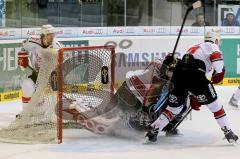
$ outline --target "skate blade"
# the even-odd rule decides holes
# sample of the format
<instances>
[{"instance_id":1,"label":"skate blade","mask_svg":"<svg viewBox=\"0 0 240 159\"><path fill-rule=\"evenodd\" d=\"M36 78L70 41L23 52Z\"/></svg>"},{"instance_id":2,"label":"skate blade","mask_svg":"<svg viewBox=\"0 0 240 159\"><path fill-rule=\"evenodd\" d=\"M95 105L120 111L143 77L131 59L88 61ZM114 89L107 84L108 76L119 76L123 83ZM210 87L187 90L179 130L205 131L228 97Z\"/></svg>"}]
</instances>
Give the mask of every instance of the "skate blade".
<instances>
[{"instance_id":1,"label":"skate blade","mask_svg":"<svg viewBox=\"0 0 240 159\"><path fill-rule=\"evenodd\" d=\"M180 133L178 134L165 134L166 137L177 137L184 136L184 134Z\"/></svg>"},{"instance_id":2,"label":"skate blade","mask_svg":"<svg viewBox=\"0 0 240 159\"><path fill-rule=\"evenodd\" d=\"M239 140L235 140L232 139L228 140L228 143L234 145L236 145L238 141ZM223 140L227 140L226 137L223 137Z\"/></svg>"},{"instance_id":3,"label":"skate blade","mask_svg":"<svg viewBox=\"0 0 240 159\"><path fill-rule=\"evenodd\" d=\"M150 145L157 144L157 141L153 142L152 140L151 142L147 136L142 143L145 145Z\"/></svg>"},{"instance_id":4,"label":"skate blade","mask_svg":"<svg viewBox=\"0 0 240 159\"><path fill-rule=\"evenodd\" d=\"M234 104L230 101L227 103L232 107L230 108L239 109L239 106L236 104Z\"/></svg>"}]
</instances>

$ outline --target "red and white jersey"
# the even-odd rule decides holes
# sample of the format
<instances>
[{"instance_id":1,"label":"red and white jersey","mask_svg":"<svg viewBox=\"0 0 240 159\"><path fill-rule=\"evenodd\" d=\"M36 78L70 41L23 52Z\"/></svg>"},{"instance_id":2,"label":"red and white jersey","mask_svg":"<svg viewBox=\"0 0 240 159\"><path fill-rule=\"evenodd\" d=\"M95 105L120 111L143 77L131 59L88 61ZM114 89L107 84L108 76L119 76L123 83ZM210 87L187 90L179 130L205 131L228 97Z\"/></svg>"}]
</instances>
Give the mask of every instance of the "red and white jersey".
<instances>
[{"instance_id":1,"label":"red and white jersey","mask_svg":"<svg viewBox=\"0 0 240 159\"><path fill-rule=\"evenodd\" d=\"M147 101L146 101L148 97L148 93L152 85L154 77L161 78L157 76L161 75L160 74L159 72L162 65L158 62L152 62L146 69L142 70L133 71L129 73L128 73L126 81L127 86L128 86L131 91L141 103L145 105Z\"/></svg>"},{"instance_id":2,"label":"red and white jersey","mask_svg":"<svg viewBox=\"0 0 240 159\"><path fill-rule=\"evenodd\" d=\"M41 51L43 48L41 42L40 36L33 36L31 37L30 37L26 40L23 41L22 46L22 50L23 50L27 51L29 55L31 64L34 70L39 71L40 67L41 55ZM52 45L51 45L47 48L61 48L62 46L58 41L54 40Z\"/></svg>"},{"instance_id":3,"label":"red and white jersey","mask_svg":"<svg viewBox=\"0 0 240 159\"><path fill-rule=\"evenodd\" d=\"M213 68L216 72L217 73L221 73L223 69L224 65L223 56L222 58L222 53L219 48L218 45L215 44L210 42L205 42L194 46L190 48L187 52L188 53L193 55L195 59L198 59L204 62L206 67L206 73L208 73L212 71Z\"/></svg>"}]
</instances>

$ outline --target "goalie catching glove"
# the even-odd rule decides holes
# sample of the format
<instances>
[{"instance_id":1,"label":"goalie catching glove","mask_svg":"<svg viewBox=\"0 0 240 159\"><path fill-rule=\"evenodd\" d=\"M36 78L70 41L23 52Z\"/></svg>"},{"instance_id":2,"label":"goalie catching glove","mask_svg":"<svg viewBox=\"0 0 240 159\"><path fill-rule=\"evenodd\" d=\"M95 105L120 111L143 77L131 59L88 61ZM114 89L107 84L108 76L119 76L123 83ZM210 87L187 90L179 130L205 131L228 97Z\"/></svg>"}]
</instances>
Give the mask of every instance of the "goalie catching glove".
<instances>
[{"instance_id":1,"label":"goalie catching glove","mask_svg":"<svg viewBox=\"0 0 240 159\"><path fill-rule=\"evenodd\" d=\"M26 50L22 49L19 53L18 51L18 64L21 68L23 70L29 66L28 59L28 52Z\"/></svg>"}]
</instances>

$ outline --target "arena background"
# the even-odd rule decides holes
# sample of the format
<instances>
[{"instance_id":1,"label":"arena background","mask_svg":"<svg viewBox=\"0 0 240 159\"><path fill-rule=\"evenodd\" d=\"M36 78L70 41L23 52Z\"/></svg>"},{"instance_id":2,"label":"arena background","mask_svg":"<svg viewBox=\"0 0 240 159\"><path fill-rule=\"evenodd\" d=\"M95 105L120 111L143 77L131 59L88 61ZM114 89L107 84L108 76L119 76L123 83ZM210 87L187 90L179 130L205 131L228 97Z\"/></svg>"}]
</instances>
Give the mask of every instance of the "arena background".
<instances>
[{"instance_id":1,"label":"arena background","mask_svg":"<svg viewBox=\"0 0 240 159\"><path fill-rule=\"evenodd\" d=\"M127 71L143 68L151 61L157 58L163 58L167 53L172 51L179 30L183 15L187 7L193 1L177 0L139 0L139 5L136 5L134 0L90 0L85 0L81 1L77 0L51 0L47 1L41 0L0 0L0 74L0 101L16 99L21 97L20 86L21 81L30 73L30 70L21 71L17 64L17 52L19 51L21 41L32 35L37 35L41 25L49 23L57 27L57 36L58 40L68 47L80 46L113 45L116 47L116 65L115 69L119 72L116 76L116 88L120 85L125 78L125 75ZM239 1L223 1L209 0L205 2L205 9L202 8L191 13L188 18L179 44L177 50L177 55L182 56L191 45L197 44L203 42L203 36L206 31L217 30L221 30L222 40L221 50L222 49L226 66L226 77L221 85L239 85L240 81L240 26L220 26L222 21L227 13L233 12L238 20L240 16ZM199 13L204 13L206 21L210 22L212 26L198 27L192 27L191 25L195 20L195 16Z\"/></svg>"}]
</instances>

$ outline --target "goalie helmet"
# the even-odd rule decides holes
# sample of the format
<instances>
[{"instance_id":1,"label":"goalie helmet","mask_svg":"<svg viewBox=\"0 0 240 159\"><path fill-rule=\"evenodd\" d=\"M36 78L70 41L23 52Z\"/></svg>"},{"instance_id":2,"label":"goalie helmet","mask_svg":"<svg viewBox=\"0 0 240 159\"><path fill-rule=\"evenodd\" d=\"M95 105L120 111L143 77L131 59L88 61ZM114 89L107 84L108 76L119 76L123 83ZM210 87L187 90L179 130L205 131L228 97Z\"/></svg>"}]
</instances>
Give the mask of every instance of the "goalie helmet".
<instances>
[{"instance_id":1,"label":"goalie helmet","mask_svg":"<svg viewBox=\"0 0 240 159\"><path fill-rule=\"evenodd\" d=\"M55 33L55 29L52 25L48 24L47 25L43 25L40 30L40 34L42 35L53 34Z\"/></svg>"},{"instance_id":2,"label":"goalie helmet","mask_svg":"<svg viewBox=\"0 0 240 159\"><path fill-rule=\"evenodd\" d=\"M216 31L211 31L213 32L206 32L205 37L204 35L204 40L207 41L211 41L215 43L216 40L218 40L219 44L221 39L220 33Z\"/></svg>"}]
</instances>

